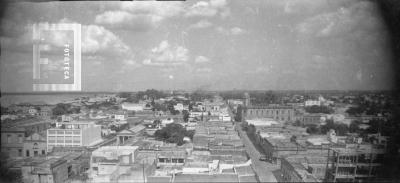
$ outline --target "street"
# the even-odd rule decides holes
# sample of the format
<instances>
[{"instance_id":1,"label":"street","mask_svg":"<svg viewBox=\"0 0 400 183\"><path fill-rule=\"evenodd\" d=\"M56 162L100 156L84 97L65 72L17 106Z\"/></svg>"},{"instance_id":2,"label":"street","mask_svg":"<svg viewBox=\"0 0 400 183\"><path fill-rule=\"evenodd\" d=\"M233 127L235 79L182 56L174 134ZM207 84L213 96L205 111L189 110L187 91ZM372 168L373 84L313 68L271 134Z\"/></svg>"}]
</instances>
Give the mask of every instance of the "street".
<instances>
[{"instance_id":1,"label":"street","mask_svg":"<svg viewBox=\"0 0 400 183\"><path fill-rule=\"evenodd\" d=\"M252 166L255 171L259 177L260 182L277 182L277 180L273 174L272 172L280 168L275 165L268 162L262 161L259 160L259 157L263 155L255 148L253 144L248 137L246 133L241 128L239 124L241 123L236 123L235 126L236 130L238 131L246 150L250 157L252 161Z\"/></svg>"}]
</instances>

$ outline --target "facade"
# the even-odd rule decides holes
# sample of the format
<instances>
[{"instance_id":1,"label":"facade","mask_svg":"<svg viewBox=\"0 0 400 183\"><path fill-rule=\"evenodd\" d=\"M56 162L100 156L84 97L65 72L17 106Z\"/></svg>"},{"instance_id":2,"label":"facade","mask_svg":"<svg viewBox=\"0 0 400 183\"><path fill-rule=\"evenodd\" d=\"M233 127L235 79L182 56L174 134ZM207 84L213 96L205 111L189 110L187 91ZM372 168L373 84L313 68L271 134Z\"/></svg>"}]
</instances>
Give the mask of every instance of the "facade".
<instances>
[{"instance_id":1,"label":"facade","mask_svg":"<svg viewBox=\"0 0 400 183\"><path fill-rule=\"evenodd\" d=\"M68 122L66 123L62 122L57 124L57 128L47 129L47 152L51 151L53 147L58 146L74 147L75 146L89 146L94 144L92 143L101 142L101 126L93 124L95 122Z\"/></svg>"},{"instance_id":2,"label":"facade","mask_svg":"<svg viewBox=\"0 0 400 183\"><path fill-rule=\"evenodd\" d=\"M317 125L317 126L321 125L321 124L324 120L323 121L324 117L322 114L304 114L300 122L301 122L301 125L306 125L304 126L311 125Z\"/></svg>"},{"instance_id":3,"label":"facade","mask_svg":"<svg viewBox=\"0 0 400 183\"><path fill-rule=\"evenodd\" d=\"M52 159L41 161L26 162L21 168L21 170L24 183L25 182L42 183L42 182L49 183L60 183L65 182L68 178L68 173L67 160L63 159L56 158L52 158Z\"/></svg>"},{"instance_id":4,"label":"facade","mask_svg":"<svg viewBox=\"0 0 400 183\"><path fill-rule=\"evenodd\" d=\"M10 158L22 158L23 156L23 151L25 135L25 129L21 128L17 128L3 129L2 127L1 132L1 151L2 153L6 153Z\"/></svg>"},{"instance_id":5,"label":"facade","mask_svg":"<svg viewBox=\"0 0 400 183\"><path fill-rule=\"evenodd\" d=\"M157 167L162 166L183 166L187 155L185 150L167 150L165 151L160 151L157 155L156 161Z\"/></svg>"},{"instance_id":6,"label":"facade","mask_svg":"<svg viewBox=\"0 0 400 183\"><path fill-rule=\"evenodd\" d=\"M23 144L23 147L24 157L30 157L45 156L47 153L47 147L46 142L47 144L46 138L37 133L35 133L30 136L26 138Z\"/></svg>"},{"instance_id":7,"label":"facade","mask_svg":"<svg viewBox=\"0 0 400 183\"><path fill-rule=\"evenodd\" d=\"M52 108L48 106L43 106L45 107L41 107L39 115L42 117L40 118L46 119L50 119L50 118L52 115Z\"/></svg>"},{"instance_id":8,"label":"facade","mask_svg":"<svg viewBox=\"0 0 400 183\"><path fill-rule=\"evenodd\" d=\"M298 160L297 157L287 157L281 159L281 166L282 178L284 182L320 182L316 177L308 172L308 169L306 164L301 162L301 160Z\"/></svg>"},{"instance_id":9,"label":"facade","mask_svg":"<svg viewBox=\"0 0 400 183\"><path fill-rule=\"evenodd\" d=\"M328 157L326 177L326 181L333 182L370 182L375 180L379 177L378 171L382 165L382 162L384 157L385 149L373 144L356 144L353 146L341 148L331 148L328 152Z\"/></svg>"},{"instance_id":10,"label":"facade","mask_svg":"<svg viewBox=\"0 0 400 183\"><path fill-rule=\"evenodd\" d=\"M313 105L320 106L321 105L321 101L317 100L309 100L305 101L305 104L304 104L306 107L311 106L315 106Z\"/></svg>"},{"instance_id":11,"label":"facade","mask_svg":"<svg viewBox=\"0 0 400 183\"><path fill-rule=\"evenodd\" d=\"M246 119L263 118L271 118L278 121L294 121L295 116L295 112L293 107L289 106L248 106L245 111L245 115L244 115Z\"/></svg>"}]
</instances>

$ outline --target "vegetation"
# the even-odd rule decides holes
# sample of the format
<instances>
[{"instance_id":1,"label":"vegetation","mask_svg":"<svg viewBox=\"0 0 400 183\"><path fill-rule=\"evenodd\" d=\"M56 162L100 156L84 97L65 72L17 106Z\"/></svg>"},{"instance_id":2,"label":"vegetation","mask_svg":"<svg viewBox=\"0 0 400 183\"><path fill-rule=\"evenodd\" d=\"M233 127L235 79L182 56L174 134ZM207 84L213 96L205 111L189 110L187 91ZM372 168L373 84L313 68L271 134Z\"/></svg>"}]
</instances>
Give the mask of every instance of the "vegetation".
<instances>
[{"instance_id":1,"label":"vegetation","mask_svg":"<svg viewBox=\"0 0 400 183\"><path fill-rule=\"evenodd\" d=\"M238 105L236 113L234 118L236 122L238 122L242 121L242 113L244 109L243 108L241 105Z\"/></svg>"},{"instance_id":2,"label":"vegetation","mask_svg":"<svg viewBox=\"0 0 400 183\"><path fill-rule=\"evenodd\" d=\"M335 130L336 134L342 136L347 134L348 132L349 134L349 129L348 125L339 123L334 123L334 121L332 120L327 120L325 125L321 125L319 128L315 125L308 125L306 131L307 129L307 133L314 134L325 134L331 129Z\"/></svg>"},{"instance_id":3,"label":"vegetation","mask_svg":"<svg viewBox=\"0 0 400 183\"><path fill-rule=\"evenodd\" d=\"M183 110L182 113L184 122L188 122L189 118L189 112L187 110Z\"/></svg>"},{"instance_id":4,"label":"vegetation","mask_svg":"<svg viewBox=\"0 0 400 183\"><path fill-rule=\"evenodd\" d=\"M193 139L193 136L195 132L192 130L186 130L182 125L174 123L170 123L172 124L169 124L165 127L161 129L156 131L154 135L156 139L164 141L171 143L178 143L176 144L180 146L180 145L184 144L183 138L186 137L190 137L188 138Z\"/></svg>"},{"instance_id":5,"label":"vegetation","mask_svg":"<svg viewBox=\"0 0 400 183\"><path fill-rule=\"evenodd\" d=\"M80 111L80 107L73 107L73 106L69 104L60 103L56 105L56 107L52 109L53 116L54 115L58 116L61 115L68 114L79 113Z\"/></svg>"}]
</instances>

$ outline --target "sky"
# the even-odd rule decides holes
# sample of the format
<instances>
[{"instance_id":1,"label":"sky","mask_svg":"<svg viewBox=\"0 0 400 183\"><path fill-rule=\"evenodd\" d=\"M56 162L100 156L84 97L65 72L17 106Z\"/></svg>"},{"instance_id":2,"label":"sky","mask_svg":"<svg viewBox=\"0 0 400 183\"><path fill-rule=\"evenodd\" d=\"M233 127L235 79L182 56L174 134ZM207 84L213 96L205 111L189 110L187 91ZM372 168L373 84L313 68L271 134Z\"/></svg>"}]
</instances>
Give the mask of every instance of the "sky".
<instances>
[{"instance_id":1,"label":"sky","mask_svg":"<svg viewBox=\"0 0 400 183\"><path fill-rule=\"evenodd\" d=\"M392 88L393 79L392 58L390 51L390 37L373 2L362 0L231 0L202 0L182 2L152 2L148 1L122 2L75 2L13 3L8 5L5 13L1 20L1 73L0 86L2 92L32 92L32 25L39 23L55 24L60 23L76 23L81 24L82 91L134 91L150 89L217 90L245 89L250 90L376 90ZM65 38L61 35L47 35L52 38L54 44Z\"/></svg>"}]
</instances>

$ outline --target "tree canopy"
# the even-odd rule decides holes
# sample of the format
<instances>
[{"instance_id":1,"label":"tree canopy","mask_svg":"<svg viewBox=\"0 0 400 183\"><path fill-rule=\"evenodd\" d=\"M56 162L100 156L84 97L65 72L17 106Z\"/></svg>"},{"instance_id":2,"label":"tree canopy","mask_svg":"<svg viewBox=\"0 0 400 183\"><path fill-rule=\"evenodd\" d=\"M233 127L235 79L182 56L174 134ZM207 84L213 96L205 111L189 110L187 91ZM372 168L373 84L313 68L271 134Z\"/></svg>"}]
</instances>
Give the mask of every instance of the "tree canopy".
<instances>
[{"instance_id":1,"label":"tree canopy","mask_svg":"<svg viewBox=\"0 0 400 183\"><path fill-rule=\"evenodd\" d=\"M155 135L156 139L166 141L170 143L177 143L180 147L180 145L184 144L183 138L186 136L192 139L194 134L194 131L192 130L186 130L182 125L174 123L170 123L172 124L169 124L165 127L161 129L156 131L154 135Z\"/></svg>"}]
</instances>

